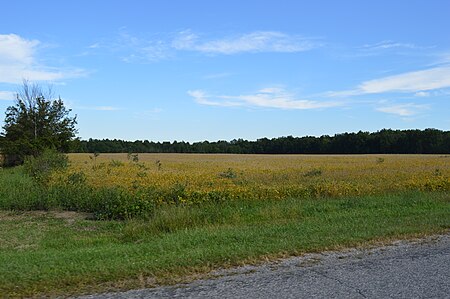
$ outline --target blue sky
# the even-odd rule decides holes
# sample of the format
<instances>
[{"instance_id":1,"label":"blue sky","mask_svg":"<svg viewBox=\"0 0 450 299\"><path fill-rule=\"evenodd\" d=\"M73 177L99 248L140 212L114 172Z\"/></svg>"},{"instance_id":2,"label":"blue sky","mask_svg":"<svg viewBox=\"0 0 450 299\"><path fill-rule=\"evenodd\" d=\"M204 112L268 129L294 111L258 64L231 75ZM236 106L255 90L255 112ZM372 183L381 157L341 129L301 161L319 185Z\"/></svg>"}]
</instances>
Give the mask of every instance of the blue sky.
<instances>
[{"instance_id":1,"label":"blue sky","mask_svg":"<svg viewBox=\"0 0 450 299\"><path fill-rule=\"evenodd\" d=\"M121 1L26 1L16 0L1 2L0 35L0 113L13 103L14 95L24 78L45 85L49 84L78 118L79 138L95 138L145 139L157 141L186 141L246 139L253 140L264 137L317 135L359 131L376 131L382 129L434 128L450 130L450 1L443 0L403 1L260 1L137 1L133 0Z\"/></svg>"}]
</instances>

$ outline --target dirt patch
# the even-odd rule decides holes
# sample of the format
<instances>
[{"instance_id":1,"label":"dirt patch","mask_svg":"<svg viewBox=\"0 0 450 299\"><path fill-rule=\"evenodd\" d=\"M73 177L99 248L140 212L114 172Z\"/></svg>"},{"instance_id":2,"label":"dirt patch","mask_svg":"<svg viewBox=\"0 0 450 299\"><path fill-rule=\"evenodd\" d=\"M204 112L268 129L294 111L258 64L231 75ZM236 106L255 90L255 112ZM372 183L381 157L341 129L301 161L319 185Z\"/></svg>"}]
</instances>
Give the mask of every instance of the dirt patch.
<instances>
[{"instance_id":1,"label":"dirt patch","mask_svg":"<svg viewBox=\"0 0 450 299\"><path fill-rule=\"evenodd\" d=\"M31 219L41 217L48 213L49 212L43 211L29 211L25 212L21 211L0 211L0 221L14 221L18 220Z\"/></svg>"},{"instance_id":2,"label":"dirt patch","mask_svg":"<svg viewBox=\"0 0 450 299\"><path fill-rule=\"evenodd\" d=\"M49 214L49 216L59 219L63 219L64 220L69 224L71 224L78 220L81 220L92 219L92 214L88 213L77 212L71 211L51 211L47 213Z\"/></svg>"},{"instance_id":3,"label":"dirt patch","mask_svg":"<svg viewBox=\"0 0 450 299\"><path fill-rule=\"evenodd\" d=\"M65 220L68 224L71 224L78 220L92 219L92 214L88 213L75 212L71 211L28 211L24 212L20 211L0 211L0 221L8 221L29 220L33 220L37 218L52 218L61 219Z\"/></svg>"}]
</instances>

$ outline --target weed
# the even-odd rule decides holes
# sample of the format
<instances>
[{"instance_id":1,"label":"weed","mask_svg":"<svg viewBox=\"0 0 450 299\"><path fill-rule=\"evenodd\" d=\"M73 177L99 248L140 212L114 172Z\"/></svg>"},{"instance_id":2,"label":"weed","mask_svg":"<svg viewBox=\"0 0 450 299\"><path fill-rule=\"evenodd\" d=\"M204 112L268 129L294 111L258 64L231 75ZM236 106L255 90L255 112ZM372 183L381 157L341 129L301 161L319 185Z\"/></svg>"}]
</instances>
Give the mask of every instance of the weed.
<instances>
[{"instance_id":1,"label":"weed","mask_svg":"<svg viewBox=\"0 0 450 299\"><path fill-rule=\"evenodd\" d=\"M109 166L112 167L119 167L124 166L124 163L118 160L114 160L114 159L110 161Z\"/></svg>"},{"instance_id":2,"label":"weed","mask_svg":"<svg viewBox=\"0 0 450 299\"><path fill-rule=\"evenodd\" d=\"M162 164L160 160L158 160L155 162L155 166L156 165L158 170L161 170Z\"/></svg>"},{"instance_id":3,"label":"weed","mask_svg":"<svg viewBox=\"0 0 450 299\"><path fill-rule=\"evenodd\" d=\"M228 168L226 171L219 173L219 177L225 178L232 179L236 178L237 176L236 172L231 168Z\"/></svg>"},{"instance_id":4,"label":"weed","mask_svg":"<svg viewBox=\"0 0 450 299\"><path fill-rule=\"evenodd\" d=\"M139 161L139 157L138 153L133 153L129 152L127 155L127 159L132 162L134 163L138 163Z\"/></svg>"},{"instance_id":5,"label":"weed","mask_svg":"<svg viewBox=\"0 0 450 299\"><path fill-rule=\"evenodd\" d=\"M304 175L304 177L312 177L321 176L322 174L322 170L318 169L313 169L309 171L307 171Z\"/></svg>"}]
</instances>

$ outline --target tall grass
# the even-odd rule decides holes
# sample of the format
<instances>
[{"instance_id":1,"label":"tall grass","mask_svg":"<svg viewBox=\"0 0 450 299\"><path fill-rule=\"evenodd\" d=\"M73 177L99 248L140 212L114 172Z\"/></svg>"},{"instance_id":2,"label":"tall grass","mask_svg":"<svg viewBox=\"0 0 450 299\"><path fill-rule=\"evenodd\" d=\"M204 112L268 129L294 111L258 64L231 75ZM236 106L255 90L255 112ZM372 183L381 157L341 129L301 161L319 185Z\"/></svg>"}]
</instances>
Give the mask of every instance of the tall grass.
<instances>
[{"instance_id":1,"label":"tall grass","mask_svg":"<svg viewBox=\"0 0 450 299\"><path fill-rule=\"evenodd\" d=\"M150 197L152 192L141 192L136 194L132 194L118 187L113 187L93 188L85 184L82 180L78 181L69 181L63 184L48 186L26 174L21 166L11 169L0 169L0 210L15 210L19 211L38 210L51 210L55 209L93 213L93 216L98 219L130 219L134 217L149 218L152 214L154 209L154 205Z\"/></svg>"},{"instance_id":2,"label":"tall grass","mask_svg":"<svg viewBox=\"0 0 450 299\"><path fill-rule=\"evenodd\" d=\"M18 167L11 169L0 169L0 209L21 210L31 210L48 209L48 203L47 203L41 187L38 183L29 176L25 175L22 167Z\"/></svg>"}]
</instances>

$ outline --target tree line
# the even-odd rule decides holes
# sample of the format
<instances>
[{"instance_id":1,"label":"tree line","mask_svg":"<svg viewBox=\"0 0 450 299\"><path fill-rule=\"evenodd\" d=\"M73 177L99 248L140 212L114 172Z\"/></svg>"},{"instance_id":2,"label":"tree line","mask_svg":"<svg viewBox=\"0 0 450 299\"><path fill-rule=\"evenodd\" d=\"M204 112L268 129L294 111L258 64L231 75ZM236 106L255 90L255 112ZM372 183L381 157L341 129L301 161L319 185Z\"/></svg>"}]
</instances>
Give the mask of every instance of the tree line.
<instances>
[{"instance_id":1,"label":"tree line","mask_svg":"<svg viewBox=\"0 0 450 299\"><path fill-rule=\"evenodd\" d=\"M356 133L344 133L331 136L325 135L318 137L311 136L299 137L289 136L269 139L263 138L253 141L238 139L227 141L222 140L213 142L206 141L190 143L182 141L164 142L156 142L145 140L127 141L116 139L105 139L73 140L71 146L71 152L110 153L124 153L128 152L139 153L219 153L242 154L450 154L450 131L444 131L436 129L414 130L398 130L384 129L373 133L360 131Z\"/></svg>"}]
</instances>

